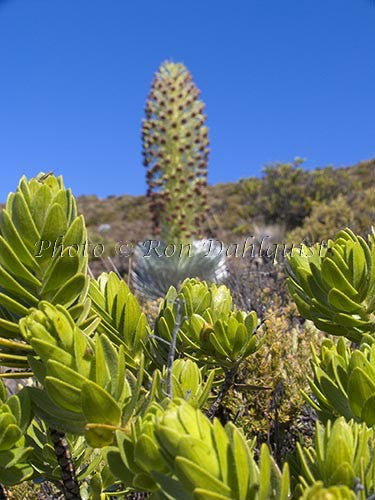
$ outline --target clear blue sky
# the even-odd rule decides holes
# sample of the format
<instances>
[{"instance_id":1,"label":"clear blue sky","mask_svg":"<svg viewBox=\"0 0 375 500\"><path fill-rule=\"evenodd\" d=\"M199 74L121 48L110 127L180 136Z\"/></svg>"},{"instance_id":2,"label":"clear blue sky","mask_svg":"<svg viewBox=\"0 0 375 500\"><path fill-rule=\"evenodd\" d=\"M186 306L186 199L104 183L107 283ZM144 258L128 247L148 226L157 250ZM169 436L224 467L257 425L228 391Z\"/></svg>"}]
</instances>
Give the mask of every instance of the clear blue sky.
<instances>
[{"instance_id":1,"label":"clear blue sky","mask_svg":"<svg viewBox=\"0 0 375 500\"><path fill-rule=\"evenodd\" d=\"M308 157L307 166L346 165L375 156L375 0L104 0L103 0L0 0L0 200L4 200L8 191L14 189L21 174L32 176L38 172L54 169L63 175L76 194L139 194L145 192L145 172L141 162L140 126L145 101L154 71L165 58L184 62L191 71L207 105L212 147L209 179L211 183L235 180L252 175L259 175L264 164L274 161L288 161L297 156Z\"/></svg>"}]
</instances>

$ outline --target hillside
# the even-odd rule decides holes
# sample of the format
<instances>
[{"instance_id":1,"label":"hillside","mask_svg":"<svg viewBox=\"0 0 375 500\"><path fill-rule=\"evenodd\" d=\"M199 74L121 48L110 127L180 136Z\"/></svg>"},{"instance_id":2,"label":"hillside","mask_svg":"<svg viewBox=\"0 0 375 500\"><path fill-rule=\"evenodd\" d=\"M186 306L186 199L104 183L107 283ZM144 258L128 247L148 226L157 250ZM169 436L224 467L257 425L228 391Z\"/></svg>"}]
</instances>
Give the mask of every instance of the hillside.
<instances>
[{"instance_id":1,"label":"hillside","mask_svg":"<svg viewBox=\"0 0 375 500\"><path fill-rule=\"evenodd\" d=\"M231 183L225 183L209 186L209 195L208 199L210 210L206 227L206 236L229 239L239 235L248 236L261 227L268 229L279 227L278 234L283 237L289 234L305 235L318 224L316 237L325 237L325 232L329 234L347 224L354 225L353 229L359 232L366 230L375 219L375 158L349 167L337 168L328 167L309 171L304 170L297 162L293 164L277 164L266 167L261 178L252 177ZM152 236L151 220L146 196L121 195L100 199L95 196L82 196L78 199L79 209L85 216L92 241L105 243L106 254L110 254L114 244L120 241L142 241ZM308 227L303 227L309 217Z\"/></svg>"}]
</instances>

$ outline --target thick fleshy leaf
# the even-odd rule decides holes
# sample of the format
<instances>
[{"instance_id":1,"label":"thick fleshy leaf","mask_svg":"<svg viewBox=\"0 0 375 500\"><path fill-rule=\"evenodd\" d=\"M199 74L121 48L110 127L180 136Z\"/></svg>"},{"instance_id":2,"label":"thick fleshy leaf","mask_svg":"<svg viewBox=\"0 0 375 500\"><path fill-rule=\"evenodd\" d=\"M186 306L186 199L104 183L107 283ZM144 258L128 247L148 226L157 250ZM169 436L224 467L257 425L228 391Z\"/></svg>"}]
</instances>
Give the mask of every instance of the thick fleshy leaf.
<instances>
[{"instance_id":1,"label":"thick fleshy leaf","mask_svg":"<svg viewBox=\"0 0 375 500\"><path fill-rule=\"evenodd\" d=\"M375 395L375 381L372 381L364 371L360 368L356 367L352 372L349 379L348 388L348 393L350 405L353 411L357 417L360 417L362 413L362 409L366 402L371 396Z\"/></svg>"},{"instance_id":2,"label":"thick fleshy leaf","mask_svg":"<svg viewBox=\"0 0 375 500\"><path fill-rule=\"evenodd\" d=\"M81 395L82 409L89 423L101 423L116 426L120 425L121 415L121 409L111 395L94 382L88 380L82 387Z\"/></svg>"},{"instance_id":3,"label":"thick fleshy leaf","mask_svg":"<svg viewBox=\"0 0 375 500\"><path fill-rule=\"evenodd\" d=\"M197 488L207 489L220 494L224 493L230 497L230 489L221 481L216 478L205 470L204 465L200 466L182 457L176 457L175 462L176 472L181 482L189 491L193 492Z\"/></svg>"}]
</instances>

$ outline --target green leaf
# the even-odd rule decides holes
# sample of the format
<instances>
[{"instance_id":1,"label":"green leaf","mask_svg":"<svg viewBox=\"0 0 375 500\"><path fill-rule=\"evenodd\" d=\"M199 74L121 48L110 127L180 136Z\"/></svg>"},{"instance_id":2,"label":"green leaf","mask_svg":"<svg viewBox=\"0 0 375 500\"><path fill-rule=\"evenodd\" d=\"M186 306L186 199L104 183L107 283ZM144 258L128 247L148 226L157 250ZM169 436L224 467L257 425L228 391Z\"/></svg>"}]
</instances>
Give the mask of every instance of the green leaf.
<instances>
[{"instance_id":1,"label":"green leaf","mask_svg":"<svg viewBox=\"0 0 375 500\"><path fill-rule=\"evenodd\" d=\"M33 407L37 415L48 422L52 426L70 432L78 434L83 434L86 421L82 415L72 412L60 407L53 402L45 391L34 387L27 387L27 390L33 403Z\"/></svg>"},{"instance_id":2,"label":"green leaf","mask_svg":"<svg viewBox=\"0 0 375 500\"><path fill-rule=\"evenodd\" d=\"M359 242L355 242L352 247L351 256L350 262L353 275L353 285L358 289L361 285L363 279L366 272L366 259L361 245Z\"/></svg>"},{"instance_id":3,"label":"green leaf","mask_svg":"<svg viewBox=\"0 0 375 500\"><path fill-rule=\"evenodd\" d=\"M35 245L40 239L40 234L37 229L34 222L32 217L28 206L23 195L18 191L14 196L12 206L12 219L14 224L22 239L25 243L29 251L32 252L35 247Z\"/></svg>"},{"instance_id":4,"label":"green leaf","mask_svg":"<svg viewBox=\"0 0 375 500\"><path fill-rule=\"evenodd\" d=\"M372 396L368 398L363 406L361 416L361 420L367 424L369 426L374 426L375 424L375 395Z\"/></svg>"},{"instance_id":5,"label":"green leaf","mask_svg":"<svg viewBox=\"0 0 375 500\"><path fill-rule=\"evenodd\" d=\"M3 402L5 402L7 398L7 390L5 385L0 379L0 403Z\"/></svg>"},{"instance_id":6,"label":"green leaf","mask_svg":"<svg viewBox=\"0 0 375 500\"><path fill-rule=\"evenodd\" d=\"M194 500L231 500L231 497L220 495L222 494L211 492L202 488L198 488L194 490L193 497Z\"/></svg>"},{"instance_id":7,"label":"green leaf","mask_svg":"<svg viewBox=\"0 0 375 500\"><path fill-rule=\"evenodd\" d=\"M54 345L48 342L36 338L31 340L31 344L34 349L41 358L45 363L50 359L58 360L68 366L72 366L73 360L72 356L67 352L61 348Z\"/></svg>"},{"instance_id":8,"label":"green leaf","mask_svg":"<svg viewBox=\"0 0 375 500\"><path fill-rule=\"evenodd\" d=\"M33 255L36 249L34 244L35 250L30 251L25 244L22 239L7 211L3 209L0 219L0 229L2 234L9 244L13 249L17 249L17 254L19 258L24 264L30 268L35 270L36 273L40 271L39 265Z\"/></svg>"},{"instance_id":9,"label":"green leaf","mask_svg":"<svg viewBox=\"0 0 375 500\"><path fill-rule=\"evenodd\" d=\"M2 452L0 452L1 462L6 465L2 466L6 469L10 469L15 466L20 465L23 461L27 460L28 457L33 450L32 447L25 448L21 447L18 447L13 449Z\"/></svg>"},{"instance_id":10,"label":"green leaf","mask_svg":"<svg viewBox=\"0 0 375 500\"><path fill-rule=\"evenodd\" d=\"M322 266L322 275L325 281L329 284L331 288L337 288L345 294L351 298L356 297L358 294L357 290L353 287L351 283L347 280L342 272L337 265L331 258L328 257L323 260Z\"/></svg>"},{"instance_id":11,"label":"green leaf","mask_svg":"<svg viewBox=\"0 0 375 500\"><path fill-rule=\"evenodd\" d=\"M67 250L65 250L61 257L55 258L52 266L47 272L45 281L41 291L42 298L43 297L47 296L48 292L50 292L59 288L77 274L80 264L80 258L76 255L70 256Z\"/></svg>"},{"instance_id":12,"label":"green leaf","mask_svg":"<svg viewBox=\"0 0 375 500\"><path fill-rule=\"evenodd\" d=\"M30 478L34 474L34 470L31 466L24 464L18 465L10 469L4 469L0 466L0 482L8 486L12 486L23 482Z\"/></svg>"},{"instance_id":13,"label":"green leaf","mask_svg":"<svg viewBox=\"0 0 375 500\"><path fill-rule=\"evenodd\" d=\"M102 448L106 446L112 445L114 436L114 432L104 427L103 424L90 424L90 428L86 426L85 434L85 438L87 442L91 447L96 448Z\"/></svg>"},{"instance_id":14,"label":"green leaf","mask_svg":"<svg viewBox=\"0 0 375 500\"><path fill-rule=\"evenodd\" d=\"M81 413L81 391L73 386L61 380L50 376L45 377L45 386L48 394L51 399L59 406L66 410L76 413Z\"/></svg>"},{"instance_id":15,"label":"green leaf","mask_svg":"<svg viewBox=\"0 0 375 500\"><path fill-rule=\"evenodd\" d=\"M23 280L27 282L33 286L40 287L41 283L27 268L19 259L16 253L4 238L0 235L0 264L6 269L14 276L21 280Z\"/></svg>"},{"instance_id":16,"label":"green leaf","mask_svg":"<svg viewBox=\"0 0 375 500\"><path fill-rule=\"evenodd\" d=\"M134 476L128 468L124 465L117 447L112 446L107 448L105 452L106 460L109 466L112 473L121 481L126 485L131 487L132 481Z\"/></svg>"},{"instance_id":17,"label":"green leaf","mask_svg":"<svg viewBox=\"0 0 375 500\"><path fill-rule=\"evenodd\" d=\"M76 300L78 296L84 289L86 285L87 281L87 277L83 274L78 274L73 277L62 286L52 298L50 303L56 304L60 304L64 305L68 307Z\"/></svg>"},{"instance_id":18,"label":"green leaf","mask_svg":"<svg viewBox=\"0 0 375 500\"><path fill-rule=\"evenodd\" d=\"M96 336L96 347L95 364L96 374L95 378L96 382L99 386L104 387L109 383L111 379L109 367L110 366L107 362L104 352L104 346L100 336ZM111 365L114 370L113 376L115 375L116 371L117 360L116 353L111 353ZM110 352L108 350L108 355Z\"/></svg>"},{"instance_id":19,"label":"green leaf","mask_svg":"<svg viewBox=\"0 0 375 500\"><path fill-rule=\"evenodd\" d=\"M220 465L217 457L213 449L200 439L196 439L191 436L181 437L178 443L177 455L185 458L196 464L200 464L204 463L205 472L215 477L220 477Z\"/></svg>"},{"instance_id":20,"label":"green leaf","mask_svg":"<svg viewBox=\"0 0 375 500\"><path fill-rule=\"evenodd\" d=\"M331 305L338 310L348 313L361 313L364 309L362 305L354 301L346 295L341 291L336 288L330 290L328 296L328 300Z\"/></svg>"},{"instance_id":21,"label":"green leaf","mask_svg":"<svg viewBox=\"0 0 375 500\"><path fill-rule=\"evenodd\" d=\"M353 469L350 463L342 462L343 463L338 463L336 468L333 472L329 479L329 485L331 486L339 484L349 486L347 487L352 488L354 484L355 476ZM338 448L337 453L340 458L340 451Z\"/></svg>"},{"instance_id":22,"label":"green leaf","mask_svg":"<svg viewBox=\"0 0 375 500\"><path fill-rule=\"evenodd\" d=\"M107 424L115 426L119 426L121 421L121 409L112 396L97 384L91 381L87 381L82 387L82 394L81 398L83 411L89 423L98 423Z\"/></svg>"},{"instance_id":23,"label":"green leaf","mask_svg":"<svg viewBox=\"0 0 375 500\"><path fill-rule=\"evenodd\" d=\"M14 446L17 441L22 437L22 433L18 425L12 424L6 426L4 430L0 433L0 451L3 450L7 450L11 447Z\"/></svg>"},{"instance_id":24,"label":"green leaf","mask_svg":"<svg viewBox=\"0 0 375 500\"><path fill-rule=\"evenodd\" d=\"M3 293L0 292L0 305L12 313L16 314L20 316L25 316L28 312L28 308L26 307L21 303L8 296Z\"/></svg>"},{"instance_id":25,"label":"green leaf","mask_svg":"<svg viewBox=\"0 0 375 500\"><path fill-rule=\"evenodd\" d=\"M55 360L47 360L47 372L49 377L54 377L60 380L77 389L81 389L87 381L87 379L76 371L61 363Z\"/></svg>"},{"instance_id":26,"label":"green leaf","mask_svg":"<svg viewBox=\"0 0 375 500\"><path fill-rule=\"evenodd\" d=\"M73 245L79 245L80 250L82 253L81 246L85 243L86 235L86 231L84 219L83 214L75 219L69 228L64 236L63 241L63 245L66 247Z\"/></svg>"},{"instance_id":27,"label":"green leaf","mask_svg":"<svg viewBox=\"0 0 375 500\"><path fill-rule=\"evenodd\" d=\"M360 417L362 413L362 409L367 401L371 396L375 395L375 384L361 368L356 367L351 374L349 378L348 389L349 402L352 409L354 413L357 417Z\"/></svg>"},{"instance_id":28,"label":"green leaf","mask_svg":"<svg viewBox=\"0 0 375 500\"><path fill-rule=\"evenodd\" d=\"M319 381L319 385L324 395L333 407L339 414L344 416L349 419L353 417L350 407L348 403L348 398L347 394L343 393L337 384L337 382L333 380L322 370L318 367L316 367L315 371Z\"/></svg>"},{"instance_id":29,"label":"green leaf","mask_svg":"<svg viewBox=\"0 0 375 500\"><path fill-rule=\"evenodd\" d=\"M147 469L145 470L154 471L167 472L167 470L161 456L155 441L145 434L142 434L137 441L135 446L134 457L136 462L143 465L141 467Z\"/></svg>"},{"instance_id":30,"label":"green leaf","mask_svg":"<svg viewBox=\"0 0 375 500\"><path fill-rule=\"evenodd\" d=\"M59 243L58 239L63 237L67 230L67 219L63 209L61 205L57 203L53 203L49 208L45 218L44 228L42 229L40 239L43 240L52 242L52 244ZM64 197L65 199L65 192L62 191Z\"/></svg>"},{"instance_id":31,"label":"green leaf","mask_svg":"<svg viewBox=\"0 0 375 500\"><path fill-rule=\"evenodd\" d=\"M191 500L191 495L182 487L181 482L173 478L155 471L156 472L152 472L152 476L155 480L160 486L161 490L167 494L167 498L171 499L186 500Z\"/></svg>"},{"instance_id":32,"label":"green leaf","mask_svg":"<svg viewBox=\"0 0 375 500\"><path fill-rule=\"evenodd\" d=\"M34 306L38 304L38 299L25 288L16 281L5 269L0 266L0 282L3 289L14 294L22 299L26 300L27 304L31 306Z\"/></svg>"},{"instance_id":33,"label":"green leaf","mask_svg":"<svg viewBox=\"0 0 375 500\"><path fill-rule=\"evenodd\" d=\"M237 485L238 497L242 499L246 498L250 480L249 473L251 458L247 444L245 439L241 432L233 426L232 441L232 445L235 467L237 478Z\"/></svg>"},{"instance_id":34,"label":"green leaf","mask_svg":"<svg viewBox=\"0 0 375 500\"><path fill-rule=\"evenodd\" d=\"M42 230L49 206L52 198L52 194L50 189L47 185L43 184L36 192L31 201L30 210L36 226L39 232Z\"/></svg>"},{"instance_id":35,"label":"green leaf","mask_svg":"<svg viewBox=\"0 0 375 500\"><path fill-rule=\"evenodd\" d=\"M271 459L268 447L264 442L261 447L260 458L259 481L259 493L258 491L259 500L268 500L270 491L271 481Z\"/></svg>"},{"instance_id":36,"label":"green leaf","mask_svg":"<svg viewBox=\"0 0 375 500\"><path fill-rule=\"evenodd\" d=\"M177 456L175 459L175 463L176 475L185 487L192 493L197 488L202 488L214 492L231 496L231 491L224 483L205 471L204 466L202 467L182 457Z\"/></svg>"},{"instance_id":37,"label":"green leaf","mask_svg":"<svg viewBox=\"0 0 375 500\"><path fill-rule=\"evenodd\" d=\"M283 468L281 482L280 489L279 500L288 500L290 497L290 478L289 467L288 463L285 463Z\"/></svg>"}]
</instances>

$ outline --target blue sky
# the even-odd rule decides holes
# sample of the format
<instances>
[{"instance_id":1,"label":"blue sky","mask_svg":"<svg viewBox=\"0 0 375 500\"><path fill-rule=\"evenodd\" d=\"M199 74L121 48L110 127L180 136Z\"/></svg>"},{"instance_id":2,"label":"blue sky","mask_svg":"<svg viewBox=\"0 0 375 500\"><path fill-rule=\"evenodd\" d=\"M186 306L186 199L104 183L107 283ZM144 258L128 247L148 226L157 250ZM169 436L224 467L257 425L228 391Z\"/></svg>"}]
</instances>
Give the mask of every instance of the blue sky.
<instances>
[{"instance_id":1,"label":"blue sky","mask_svg":"<svg viewBox=\"0 0 375 500\"><path fill-rule=\"evenodd\" d=\"M375 1L368 0L156 0L0 0L0 200L4 200L8 191L15 189L19 176L56 169L77 194L140 194L145 192L145 170L141 163L140 127L145 101L154 72L165 58L184 62L191 71L207 105L212 151L209 168L209 180L212 184L260 174L263 165L273 161L290 161L296 156L307 157L307 167L350 164L375 156Z\"/></svg>"}]
</instances>

